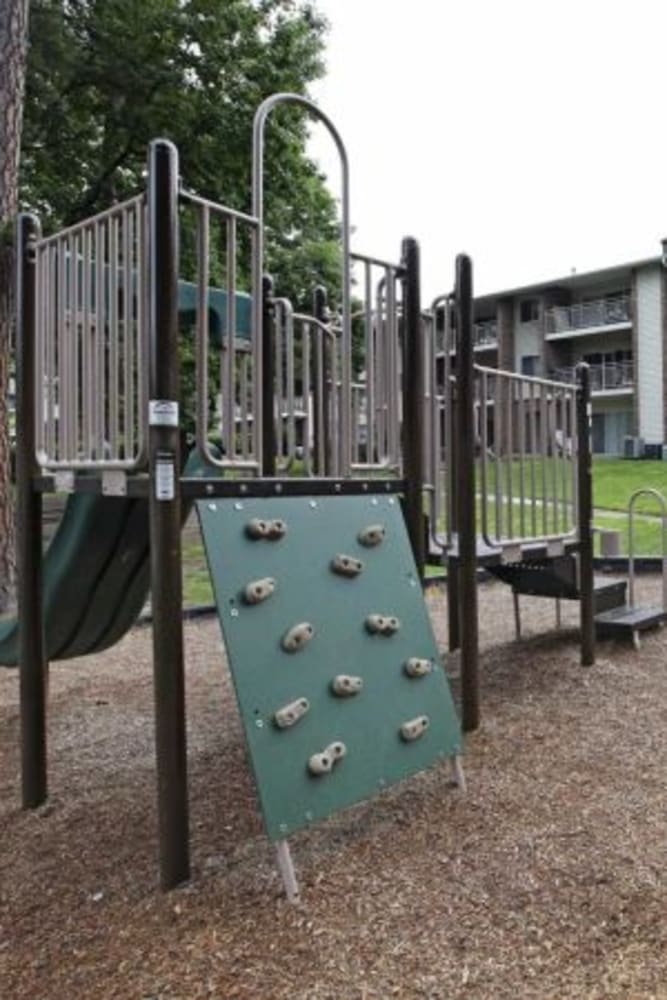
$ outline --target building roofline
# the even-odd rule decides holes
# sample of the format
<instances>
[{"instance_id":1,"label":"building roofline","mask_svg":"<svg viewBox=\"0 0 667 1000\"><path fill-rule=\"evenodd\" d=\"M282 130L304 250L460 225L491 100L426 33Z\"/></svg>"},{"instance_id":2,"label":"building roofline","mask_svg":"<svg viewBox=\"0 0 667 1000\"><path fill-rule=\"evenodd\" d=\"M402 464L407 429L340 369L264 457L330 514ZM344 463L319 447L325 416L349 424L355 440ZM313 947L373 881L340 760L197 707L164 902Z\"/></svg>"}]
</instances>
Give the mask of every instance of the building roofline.
<instances>
[{"instance_id":1,"label":"building roofline","mask_svg":"<svg viewBox=\"0 0 667 1000\"><path fill-rule=\"evenodd\" d=\"M572 287L589 282L593 278L604 279L627 272L640 267L662 263L663 258L659 255L651 257L580 273L576 272L555 279L547 280L476 296L475 300L476 304L480 304L506 298L530 294L553 286Z\"/></svg>"}]
</instances>

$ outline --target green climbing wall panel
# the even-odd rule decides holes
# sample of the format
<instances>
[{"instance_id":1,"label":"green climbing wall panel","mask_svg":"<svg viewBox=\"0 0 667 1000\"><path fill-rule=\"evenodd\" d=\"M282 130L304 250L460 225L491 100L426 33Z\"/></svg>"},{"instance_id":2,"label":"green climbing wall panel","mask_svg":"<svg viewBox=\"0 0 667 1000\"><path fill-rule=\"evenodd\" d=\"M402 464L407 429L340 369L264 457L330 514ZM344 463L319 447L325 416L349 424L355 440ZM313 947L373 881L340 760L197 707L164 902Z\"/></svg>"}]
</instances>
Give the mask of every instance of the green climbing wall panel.
<instances>
[{"instance_id":1,"label":"green climbing wall panel","mask_svg":"<svg viewBox=\"0 0 667 1000\"><path fill-rule=\"evenodd\" d=\"M303 497L291 498L199 501L198 509L220 619L268 835L278 840L307 825L461 750L460 728L431 628L398 500L393 497ZM347 752L328 771L316 777L309 769L309 760L332 743L343 743ZM309 707L296 723L283 729L276 724L274 713L296 701L303 706L304 698ZM285 528L283 536L251 538L247 526L254 521L281 521ZM332 693L332 681L340 674L362 679L359 693L341 698ZM371 614L399 620L400 626L394 634L371 634L365 621ZM331 564L339 554L361 562L363 570L353 577L334 572ZM414 742L401 737L401 725L427 715L429 726ZM297 636L297 652L283 649L284 637L298 624L312 625L312 638ZM249 604L245 593L248 583L274 580L265 599ZM411 657L432 662L432 672L420 677L408 677L404 666ZM384 540L375 546L362 545L358 534L374 524L384 527ZM354 571L354 562L342 568Z\"/></svg>"}]
</instances>

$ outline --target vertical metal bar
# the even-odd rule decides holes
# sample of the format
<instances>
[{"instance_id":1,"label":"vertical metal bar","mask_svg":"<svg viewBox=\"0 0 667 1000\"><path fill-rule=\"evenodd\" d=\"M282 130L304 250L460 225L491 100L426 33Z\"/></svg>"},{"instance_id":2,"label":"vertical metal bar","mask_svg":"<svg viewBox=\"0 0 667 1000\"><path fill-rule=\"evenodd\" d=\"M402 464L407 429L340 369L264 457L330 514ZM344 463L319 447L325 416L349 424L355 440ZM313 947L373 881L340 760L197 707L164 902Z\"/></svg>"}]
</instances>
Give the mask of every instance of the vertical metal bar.
<instances>
[{"instance_id":1,"label":"vertical metal bar","mask_svg":"<svg viewBox=\"0 0 667 1000\"><path fill-rule=\"evenodd\" d=\"M445 473L443 481L447 522L447 542L451 545L454 522L454 491L452 487L454 472L453 449L454 394L451 367L452 327L452 308L450 300L446 299L444 305L443 328L444 430L444 447Z\"/></svg>"},{"instance_id":2,"label":"vertical metal bar","mask_svg":"<svg viewBox=\"0 0 667 1000\"><path fill-rule=\"evenodd\" d=\"M286 371L287 385L287 408L288 412L287 425L288 455L291 461L296 457L296 435L295 412L296 405L295 392L295 359L294 326L292 310L283 305L283 313L285 329L285 339L287 359Z\"/></svg>"},{"instance_id":3,"label":"vertical metal bar","mask_svg":"<svg viewBox=\"0 0 667 1000\"><path fill-rule=\"evenodd\" d=\"M458 255L456 262L456 293L458 344L457 361L459 433L459 453L463 460L459 462L458 485L458 518L460 577L461 680L462 706L462 724L465 731L475 730L480 723L478 659L477 570L477 544L475 506L475 476L474 463L466 458L474 453L474 395L473 294L472 261L467 255Z\"/></svg>"},{"instance_id":4,"label":"vertical metal bar","mask_svg":"<svg viewBox=\"0 0 667 1000\"><path fill-rule=\"evenodd\" d=\"M35 251L36 265L36 296L37 300L35 358L35 418L36 422L35 431L35 454L41 454L47 445L44 438L44 383L45 343L48 320L47 301L46 291L48 287L49 274L48 269L48 251L41 248ZM18 361L18 349L15 345L15 355Z\"/></svg>"},{"instance_id":5,"label":"vertical metal bar","mask_svg":"<svg viewBox=\"0 0 667 1000\"><path fill-rule=\"evenodd\" d=\"M56 425L56 440L57 456L60 461L67 456L67 435L68 419L67 406L69 402L69 395L67 353L67 244L66 238L58 238L57 243L58 278L57 299L58 303L57 316L56 361L57 412Z\"/></svg>"},{"instance_id":6,"label":"vertical metal bar","mask_svg":"<svg viewBox=\"0 0 667 1000\"><path fill-rule=\"evenodd\" d=\"M105 227L103 222L98 222L95 227L95 329L93 359L93 406L94 410L93 433L93 456L99 461L103 456L104 426L105 395L104 374L105 286Z\"/></svg>"},{"instance_id":7,"label":"vertical metal bar","mask_svg":"<svg viewBox=\"0 0 667 1000\"><path fill-rule=\"evenodd\" d=\"M517 397L516 402L517 409L516 418L518 425L519 449L519 518L520 526L519 531L522 538L526 537L525 484L524 480L525 466L525 402L524 395L525 387L523 382L518 382L516 388L516 393Z\"/></svg>"},{"instance_id":8,"label":"vertical metal bar","mask_svg":"<svg viewBox=\"0 0 667 1000\"><path fill-rule=\"evenodd\" d=\"M318 397L319 443L318 471L321 475L328 476L332 474L333 459L332 450L331 402L332 390L332 380L336 377L329 359L329 345L325 327L327 319L327 305L326 288L317 285L313 294L313 315L318 322L316 328L318 367ZM351 438L352 433L351 416L348 426ZM351 454L351 440L346 453Z\"/></svg>"},{"instance_id":9,"label":"vertical metal bar","mask_svg":"<svg viewBox=\"0 0 667 1000\"><path fill-rule=\"evenodd\" d=\"M69 425L70 453L73 460L79 458L79 437L78 428L79 424L80 388L78 375L79 353L79 289L78 274L79 262L78 245L79 241L78 234L74 233L70 235L70 278L69 287L70 309L70 324L69 328L71 341L69 355L69 366L70 398L68 410L69 414Z\"/></svg>"},{"instance_id":10,"label":"vertical metal bar","mask_svg":"<svg viewBox=\"0 0 667 1000\"><path fill-rule=\"evenodd\" d=\"M584 362L577 364L578 398L577 428L578 502L577 516L579 529L579 580L581 636L581 665L592 665L595 660L594 585L593 568L593 542L592 523L593 511L592 488L591 439L591 418L592 410L589 366Z\"/></svg>"},{"instance_id":11,"label":"vertical metal bar","mask_svg":"<svg viewBox=\"0 0 667 1000\"><path fill-rule=\"evenodd\" d=\"M286 381L286 340L284 322L284 311L280 303L276 301L274 305L274 313L273 317L274 325L275 403L276 435L276 457L280 470L284 470L286 454L286 432L285 421L287 388Z\"/></svg>"},{"instance_id":12,"label":"vertical metal bar","mask_svg":"<svg viewBox=\"0 0 667 1000\"><path fill-rule=\"evenodd\" d=\"M403 426L403 464L405 485L404 504L405 517L418 572L423 578L426 560L423 503L424 466L423 440L424 436L424 363L423 340L421 333L420 266L419 246L414 238L408 237L402 241L402 260L404 269L403 286Z\"/></svg>"},{"instance_id":13,"label":"vertical metal bar","mask_svg":"<svg viewBox=\"0 0 667 1000\"><path fill-rule=\"evenodd\" d=\"M275 418L274 420L275 400L274 384L275 380L275 360L273 346L273 281L268 275L264 275L262 286L262 361L261 375L262 397L262 475L271 477L276 475Z\"/></svg>"},{"instance_id":14,"label":"vertical metal bar","mask_svg":"<svg viewBox=\"0 0 667 1000\"><path fill-rule=\"evenodd\" d=\"M548 459L548 414L546 396L546 387L540 384L540 434L541 446L540 450L541 464L542 496L542 510L543 532L545 535L550 533L548 521L549 504L547 484Z\"/></svg>"},{"instance_id":15,"label":"vertical metal bar","mask_svg":"<svg viewBox=\"0 0 667 1000\"><path fill-rule=\"evenodd\" d=\"M48 319L45 333L46 341L46 383L45 390L47 394L46 419L46 444L47 454L52 457L56 457L56 418L57 410L56 387L56 347L58 323L57 319L58 297L57 277L58 273L58 254L57 243L52 243L47 250L47 281L48 297L47 301Z\"/></svg>"},{"instance_id":16,"label":"vertical metal bar","mask_svg":"<svg viewBox=\"0 0 667 1000\"><path fill-rule=\"evenodd\" d=\"M558 533L559 527L558 481L558 467L557 418L557 401L556 390L552 388L550 399L550 411L551 413L550 424L551 431L549 436L552 455L551 472L552 489L553 489L551 500L553 520L553 531Z\"/></svg>"},{"instance_id":17,"label":"vertical metal bar","mask_svg":"<svg viewBox=\"0 0 667 1000\"><path fill-rule=\"evenodd\" d=\"M529 438L530 460L531 516L531 532L533 536L537 536L537 507L536 484L536 455L537 445L536 422L536 405L534 387L534 383L529 382Z\"/></svg>"},{"instance_id":18,"label":"vertical metal bar","mask_svg":"<svg viewBox=\"0 0 667 1000\"><path fill-rule=\"evenodd\" d=\"M568 408L566 405L566 390L561 389L559 392L559 402L562 444L561 449L560 477L561 481L561 523L563 532L567 532L569 526L568 509L568 476L567 472L568 462L567 452L568 444L568 424L567 420L568 412Z\"/></svg>"},{"instance_id":19,"label":"vertical metal bar","mask_svg":"<svg viewBox=\"0 0 667 1000\"><path fill-rule=\"evenodd\" d=\"M240 356L239 395L239 414L238 433L241 456L244 460L249 459L252 449L252 430L249 418L249 413L252 409L251 390L251 376L250 367L252 363L251 353L243 352ZM232 434L236 437L236 421L234 420ZM239 445L234 445L235 453L239 451Z\"/></svg>"},{"instance_id":20,"label":"vertical metal bar","mask_svg":"<svg viewBox=\"0 0 667 1000\"><path fill-rule=\"evenodd\" d=\"M372 299L372 268L370 262L364 261L364 308L366 391L366 460L371 463L375 461L376 451L376 359ZM376 454L379 462L379 446Z\"/></svg>"},{"instance_id":21,"label":"vertical metal bar","mask_svg":"<svg viewBox=\"0 0 667 1000\"><path fill-rule=\"evenodd\" d=\"M235 443L235 410L236 388L235 384L236 362L236 244L237 235L236 224L234 218L227 218L226 223L226 278L227 292L225 333L222 339L222 422L227 458L232 461L236 456L237 450ZM206 294L208 295L209 274L207 260Z\"/></svg>"},{"instance_id":22,"label":"vertical metal bar","mask_svg":"<svg viewBox=\"0 0 667 1000\"><path fill-rule=\"evenodd\" d=\"M302 374L301 379L303 408L304 412L303 441L304 470L307 476L313 473L313 456L311 447L314 451L314 440L313 413L311 407L314 407L313 395L310 390L310 382L312 362L311 358L310 325L299 320L301 332L302 359L301 366Z\"/></svg>"},{"instance_id":23,"label":"vertical metal bar","mask_svg":"<svg viewBox=\"0 0 667 1000\"><path fill-rule=\"evenodd\" d=\"M47 665L43 621L42 494L33 490L33 476L38 472L35 456L35 387L39 395L43 389L36 379L36 242L40 236L39 222L35 216L20 214L17 225L17 257L16 324L17 434L16 457L17 512L18 599L22 789L23 808L33 808L44 802L47 796L46 718L47 703Z\"/></svg>"},{"instance_id":24,"label":"vertical metal bar","mask_svg":"<svg viewBox=\"0 0 667 1000\"><path fill-rule=\"evenodd\" d=\"M480 377L480 390L479 397L481 428L480 460L481 480L480 484L481 494L481 511L482 533L485 539L489 538L488 512L487 453L488 446L487 433L487 421L486 417L488 392L488 372L482 371Z\"/></svg>"},{"instance_id":25,"label":"vertical metal bar","mask_svg":"<svg viewBox=\"0 0 667 1000\"><path fill-rule=\"evenodd\" d=\"M109 458L118 458L119 393L119 333L118 310L118 216L112 216L109 220L109 293L108 332L109 352L108 364L109 370L109 425L108 440L110 448Z\"/></svg>"},{"instance_id":26,"label":"vertical metal bar","mask_svg":"<svg viewBox=\"0 0 667 1000\"><path fill-rule=\"evenodd\" d=\"M134 297L133 280L136 273L137 284L139 280L139 273L133 271L133 254L134 238L133 229L134 215L132 210L126 210L124 215L123 236L123 390L123 432L124 456L126 460L134 456L133 440L134 410L133 370L134 361L132 325L132 305Z\"/></svg>"},{"instance_id":27,"label":"vertical metal bar","mask_svg":"<svg viewBox=\"0 0 667 1000\"><path fill-rule=\"evenodd\" d=\"M495 538L498 543L502 537L504 524L503 515L503 502L502 485L503 481L502 462L502 445L503 423L502 396L502 377L497 373L494 377L493 410L493 421L494 433L493 437L495 461L494 465L495 513Z\"/></svg>"},{"instance_id":28,"label":"vertical metal bar","mask_svg":"<svg viewBox=\"0 0 667 1000\"><path fill-rule=\"evenodd\" d=\"M210 218L208 206L200 206L196 217L196 248L197 266L196 271L197 289L196 312L196 346L195 359L196 381L196 437L198 446L205 455L208 445L209 417L208 407L209 389L209 364L210 320L208 302L210 241ZM223 418L221 439L228 454L230 444L229 427ZM221 336L223 353L225 349L225 336ZM223 393L223 406L226 401Z\"/></svg>"},{"instance_id":29,"label":"vertical metal bar","mask_svg":"<svg viewBox=\"0 0 667 1000\"><path fill-rule=\"evenodd\" d=\"M506 468L507 496L505 500L505 505L507 509L507 533L510 538L514 537L513 469L514 443L513 413L514 399L514 383L512 379L506 378L503 396L506 406L506 436L505 440L506 448L505 460Z\"/></svg>"},{"instance_id":30,"label":"vertical metal bar","mask_svg":"<svg viewBox=\"0 0 667 1000\"><path fill-rule=\"evenodd\" d=\"M149 505L156 740L161 882L163 889L171 888L190 877L189 850L181 576L180 432L176 400L179 396L178 331L178 158L176 148L164 139L151 142L149 160L150 274L150 400L171 403L169 420L153 418L149 424L150 498Z\"/></svg>"}]
</instances>

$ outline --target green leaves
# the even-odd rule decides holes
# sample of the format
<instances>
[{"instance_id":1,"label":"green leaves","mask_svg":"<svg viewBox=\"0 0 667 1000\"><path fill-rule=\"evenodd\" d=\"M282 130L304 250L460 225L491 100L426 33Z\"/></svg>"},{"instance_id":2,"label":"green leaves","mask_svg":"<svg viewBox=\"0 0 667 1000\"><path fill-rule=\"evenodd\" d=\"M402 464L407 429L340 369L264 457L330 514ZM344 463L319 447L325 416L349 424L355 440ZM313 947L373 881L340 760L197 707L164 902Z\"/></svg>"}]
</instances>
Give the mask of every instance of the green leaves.
<instances>
[{"instance_id":1,"label":"green leaves","mask_svg":"<svg viewBox=\"0 0 667 1000\"><path fill-rule=\"evenodd\" d=\"M33 0L21 177L22 203L41 214L46 231L84 218L143 187L147 142L159 135L172 139L179 147L182 174L188 187L214 200L247 211L250 206L250 158L253 115L260 101L275 91L307 92L308 85L322 74L325 24L311 3L296 0L78 0ZM317 169L303 153L308 124L299 109L280 108L267 127L266 166L267 267L273 273L278 293L292 297L299 308L309 305L314 284L327 284L335 302L340 257L335 203Z\"/></svg>"}]
</instances>

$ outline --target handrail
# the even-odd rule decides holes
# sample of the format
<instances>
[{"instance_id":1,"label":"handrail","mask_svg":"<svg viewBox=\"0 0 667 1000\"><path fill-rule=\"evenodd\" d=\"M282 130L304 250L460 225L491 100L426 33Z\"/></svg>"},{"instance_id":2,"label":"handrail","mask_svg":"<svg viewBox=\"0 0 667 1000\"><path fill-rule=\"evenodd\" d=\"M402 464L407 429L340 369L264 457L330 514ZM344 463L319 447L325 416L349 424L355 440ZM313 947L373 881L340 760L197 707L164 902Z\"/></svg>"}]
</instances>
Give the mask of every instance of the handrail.
<instances>
[{"instance_id":1,"label":"handrail","mask_svg":"<svg viewBox=\"0 0 667 1000\"><path fill-rule=\"evenodd\" d=\"M653 487L638 488L631 496L628 506L628 569L629 605L634 608L634 583L635 579L634 552L634 522L636 501L642 496L650 496L657 500L662 512L662 567L663 589L663 610L667 612L667 501L662 493Z\"/></svg>"}]
</instances>

